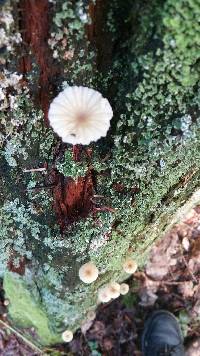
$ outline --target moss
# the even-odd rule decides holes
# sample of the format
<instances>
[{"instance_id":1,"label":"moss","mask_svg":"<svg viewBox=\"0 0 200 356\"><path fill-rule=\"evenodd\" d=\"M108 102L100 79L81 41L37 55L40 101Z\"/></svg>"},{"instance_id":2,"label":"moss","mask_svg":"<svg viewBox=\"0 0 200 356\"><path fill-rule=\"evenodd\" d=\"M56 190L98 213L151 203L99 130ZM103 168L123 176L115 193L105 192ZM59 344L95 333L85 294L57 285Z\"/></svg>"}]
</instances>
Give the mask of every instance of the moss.
<instances>
[{"instance_id":1,"label":"moss","mask_svg":"<svg viewBox=\"0 0 200 356\"><path fill-rule=\"evenodd\" d=\"M43 311L41 305L39 301L39 295L36 289L33 298L33 284L31 287L31 294L22 278L18 276L11 273L7 272L4 277L4 287L10 302L9 310L12 316L16 322L19 321L21 327L26 328L31 326L35 327L35 332L39 334L40 342L45 345L48 344L53 344L57 342L61 342L61 337L52 330L49 327L48 319L46 315L45 311ZM17 303L14 301L17 300Z\"/></svg>"},{"instance_id":2,"label":"moss","mask_svg":"<svg viewBox=\"0 0 200 356\"><path fill-rule=\"evenodd\" d=\"M63 69L58 90L70 84L91 86L101 91L111 100L115 115L108 136L90 147L92 159L82 155L81 163L74 161L71 148L65 147L65 152L53 161L56 140L51 129L44 128L42 111L35 109L26 87L8 85L9 90L13 90L16 105L8 116L3 111L2 128L1 164L4 173L0 190L0 198L3 207L1 213L1 273L3 274L10 259L10 249L13 253L15 265L19 264L21 255L26 258L26 269L32 271L26 288L27 274L22 279L13 274L12 283L4 285L9 298L13 300L10 314L15 320L17 307L12 286L19 282L27 290L26 299L30 296L29 291L35 291L35 282L40 293L39 304L48 319L50 327L60 334L65 327L75 330L89 309L96 306L98 288L111 279L122 280L126 277L121 268L123 260L130 255L142 266L155 239L161 236L169 226L173 215L179 207L185 204L199 184L200 141L199 137L200 113L199 109L200 95L198 79L199 73L199 49L198 22L200 7L197 0L173 0L145 2L116 0L108 4L107 31L111 32L112 60L106 71L98 72L96 64L97 54L85 35L85 22L90 20L83 15L87 8L82 2L64 1L53 5L54 17L50 42L55 58ZM93 169L97 181L94 199L98 211L86 218L72 223L61 235L52 206L52 196L47 179L49 171L24 173L24 169L47 166L50 171L54 163L60 172L75 179L84 175L88 168ZM100 278L89 287L79 282L78 273L79 266L89 260L93 260L100 270ZM33 84L35 79L34 72L29 74ZM29 307L27 303L23 307L26 315ZM40 316L35 322L40 333L39 325ZM6 74L10 79L12 71Z\"/></svg>"}]
</instances>

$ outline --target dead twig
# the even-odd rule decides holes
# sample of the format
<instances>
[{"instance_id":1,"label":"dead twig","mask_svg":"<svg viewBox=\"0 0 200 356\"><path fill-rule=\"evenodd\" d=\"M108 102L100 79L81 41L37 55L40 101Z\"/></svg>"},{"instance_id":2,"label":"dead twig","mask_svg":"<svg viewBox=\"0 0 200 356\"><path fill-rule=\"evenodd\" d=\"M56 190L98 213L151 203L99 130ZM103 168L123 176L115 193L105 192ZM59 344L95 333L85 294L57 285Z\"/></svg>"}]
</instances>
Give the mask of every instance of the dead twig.
<instances>
[{"instance_id":1,"label":"dead twig","mask_svg":"<svg viewBox=\"0 0 200 356\"><path fill-rule=\"evenodd\" d=\"M187 269L193 280L197 285L198 281L191 270L190 269L186 260L184 256L182 256L182 259Z\"/></svg>"},{"instance_id":2,"label":"dead twig","mask_svg":"<svg viewBox=\"0 0 200 356\"><path fill-rule=\"evenodd\" d=\"M1 320L0 319L0 324L1 324L7 329L8 329L19 338L26 344L30 346L33 350L37 351L40 355L45 356L47 356L47 354L46 354L39 348L24 336L12 327L5 322Z\"/></svg>"},{"instance_id":3,"label":"dead twig","mask_svg":"<svg viewBox=\"0 0 200 356\"><path fill-rule=\"evenodd\" d=\"M24 173L33 172L42 172L48 170L44 167L40 167L42 168L38 168L26 169L23 170Z\"/></svg>"}]
</instances>

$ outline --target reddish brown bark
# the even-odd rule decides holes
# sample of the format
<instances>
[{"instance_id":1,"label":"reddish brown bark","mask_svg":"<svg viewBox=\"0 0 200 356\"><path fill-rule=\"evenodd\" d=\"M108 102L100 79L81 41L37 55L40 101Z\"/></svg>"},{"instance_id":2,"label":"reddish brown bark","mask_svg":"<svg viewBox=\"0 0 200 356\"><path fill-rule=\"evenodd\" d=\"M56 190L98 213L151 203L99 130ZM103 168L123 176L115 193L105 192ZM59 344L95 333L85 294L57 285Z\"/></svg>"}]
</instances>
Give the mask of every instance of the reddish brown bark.
<instances>
[{"instance_id":1,"label":"reddish brown bark","mask_svg":"<svg viewBox=\"0 0 200 356\"><path fill-rule=\"evenodd\" d=\"M55 177L57 182L53 190L54 204L54 209L57 215L58 221L63 231L66 225L72 222L81 217L83 218L86 217L91 210L93 205L92 201L93 191L93 186L92 175L90 172L84 177L79 177L76 182L71 178L67 178L62 175L55 172Z\"/></svg>"},{"instance_id":2,"label":"reddish brown bark","mask_svg":"<svg viewBox=\"0 0 200 356\"><path fill-rule=\"evenodd\" d=\"M10 260L8 262L8 270L16 273L20 275L24 275L25 272L26 262L24 257L20 257L19 259L19 263L17 267L14 263L14 258L17 256L12 253L10 257Z\"/></svg>"},{"instance_id":3,"label":"reddish brown bark","mask_svg":"<svg viewBox=\"0 0 200 356\"><path fill-rule=\"evenodd\" d=\"M21 16L20 25L25 51L21 59L20 68L23 73L26 74L32 69L32 55L38 65L40 73L39 72L38 89L36 95L45 116L45 123L48 124L48 112L50 97L50 93L53 89L53 85L55 76L58 72L58 68L54 64L51 51L48 45L50 16L49 0L20 0L19 7L22 15Z\"/></svg>"},{"instance_id":4,"label":"reddish brown bark","mask_svg":"<svg viewBox=\"0 0 200 356\"><path fill-rule=\"evenodd\" d=\"M98 69L101 70L107 69L112 60L112 49L113 51L112 41L109 33L106 29L105 31L106 25L108 8L109 4L109 0L96 0L96 2L90 1L89 8L89 15L91 19L91 24L87 25L86 32L87 30L87 35L88 39L92 45L94 45L95 49L97 53L96 64Z\"/></svg>"}]
</instances>

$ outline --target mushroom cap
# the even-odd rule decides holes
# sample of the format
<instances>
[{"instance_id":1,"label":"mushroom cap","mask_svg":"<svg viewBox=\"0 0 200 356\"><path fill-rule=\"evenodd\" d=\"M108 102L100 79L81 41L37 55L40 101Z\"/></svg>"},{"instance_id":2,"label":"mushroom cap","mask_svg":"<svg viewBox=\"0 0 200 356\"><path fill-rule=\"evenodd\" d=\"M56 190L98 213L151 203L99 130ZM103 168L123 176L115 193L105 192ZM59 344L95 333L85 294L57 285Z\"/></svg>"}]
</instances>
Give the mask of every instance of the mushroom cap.
<instances>
[{"instance_id":1,"label":"mushroom cap","mask_svg":"<svg viewBox=\"0 0 200 356\"><path fill-rule=\"evenodd\" d=\"M98 291L98 298L99 302L106 303L110 301L111 299L108 288L109 287L105 286L101 288Z\"/></svg>"},{"instance_id":2,"label":"mushroom cap","mask_svg":"<svg viewBox=\"0 0 200 356\"><path fill-rule=\"evenodd\" d=\"M68 87L58 94L58 95L51 103L48 115L50 124L54 131L61 137L63 142L69 143L74 145L77 144L81 144L86 145L93 141L97 141L101 137L105 137L110 126L110 121L113 115L112 109L107 99L103 98L101 93L93 89L81 86L71 86L73 87Z\"/></svg>"},{"instance_id":3,"label":"mushroom cap","mask_svg":"<svg viewBox=\"0 0 200 356\"><path fill-rule=\"evenodd\" d=\"M71 330L65 330L62 334L62 338L64 342L68 342L67 343L72 341L73 337L73 334Z\"/></svg>"},{"instance_id":4,"label":"mushroom cap","mask_svg":"<svg viewBox=\"0 0 200 356\"><path fill-rule=\"evenodd\" d=\"M108 287L108 292L110 296L110 298L114 299L119 297L120 295L120 284L119 284L116 282L111 282L111 284L110 282L108 286L107 289Z\"/></svg>"},{"instance_id":5,"label":"mushroom cap","mask_svg":"<svg viewBox=\"0 0 200 356\"><path fill-rule=\"evenodd\" d=\"M135 273L135 270L136 272L138 265L137 267L137 263L133 260L129 258L124 262L123 267L124 271L129 274L131 274Z\"/></svg>"},{"instance_id":6,"label":"mushroom cap","mask_svg":"<svg viewBox=\"0 0 200 356\"><path fill-rule=\"evenodd\" d=\"M122 295L126 295L128 293L129 289L129 285L125 283L122 283L120 286L120 294Z\"/></svg>"},{"instance_id":7,"label":"mushroom cap","mask_svg":"<svg viewBox=\"0 0 200 356\"><path fill-rule=\"evenodd\" d=\"M87 284L89 284L95 281L98 277L98 273L99 273L97 268L92 262L88 262L80 267L79 272L79 276L80 280Z\"/></svg>"},{"instance_id":8,"label":"mushroom cap","mask_svg":"<svg viewBox=\"0 0 200 356\"><path fill-rule=\"evenodd\" d=\"M88 312L86 316L87 320L91 320L91 321L95 319L96 318L96 314L95 311L92 310L88 311Z\"/></svg>"}]
</instances>

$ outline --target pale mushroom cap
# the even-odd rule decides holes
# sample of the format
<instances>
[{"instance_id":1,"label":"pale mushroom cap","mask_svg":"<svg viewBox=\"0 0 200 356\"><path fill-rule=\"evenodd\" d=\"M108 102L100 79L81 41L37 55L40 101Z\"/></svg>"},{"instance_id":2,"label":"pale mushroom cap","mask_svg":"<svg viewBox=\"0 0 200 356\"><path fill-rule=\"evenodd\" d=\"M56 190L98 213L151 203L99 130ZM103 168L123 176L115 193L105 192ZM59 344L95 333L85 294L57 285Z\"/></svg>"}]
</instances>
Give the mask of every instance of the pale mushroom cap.
<instances>
[{"instance_id":1,"label":"pale mushroom cap","mask_svg":"<svg viewBox=\"0 0 200 356\"><path fill-rule=\"evenodd\" d=\"M88 312L86 318L87 316L87 320L94 320L96 318L96 314L95 311L92 310Z\"/></svg>"},{"instance_id":2,"label":"pale mushroom cap","mask_svg":"<svg viewBox=\"0 0 200 356\"><path fill-rule=\"evenodd\" d=\"M108 100L102 97L101 93L93 89L81 86L74 86L72 87L68 87L58 94L58 95L51 103L48 116L49 118L50 124L53 129L62 139L62 141L75 145L76 144L81 144L86 145L93 141L97 141L101 137L105 137L110 126L110 121L113 115L113 112Z\"/></svg>"},{"instance_id":3,"label":"pale mushroom cap","mask_svg":"<svg viewBox=\"0 0 200 356\"><path fill-rule=\"evenodd\" d=\"M98 290L98 300L103 303L106 303L110 301L111 299L108 288L107 286L103 287Z\"/></svg>"},{"instance_id":4,"label":"pale mushroom cap","mask_svg":"<svg viewBox=\"0 0 200 356\"><path fill-rule=\"evenodd\" d=\"M129 285L125 283L122 283L120 286L120 294L122 295L126 295L129 291Z\"/></svg>"},{"instance_id":5,"label":"pale mushroom cap","mask_svg":"<svg viewBox=\"0 0 200 356\"><path fill-rule=\"evenodd\" d=\"M134 260L130 259L128 259L124 262L123 267L124 271L129 274L131 274L135 273L135 272L137 269L137 264Z\"/></svg>"},{"instance_id":6,"label":"pale mushroom cap","mask_svg":"<svg viewBox=\"0 0 200 356\"><path fill-rule=\"evenodd\" d=\"M120 285L116 282L113 282L109 283L109 284L107 288L108 288L108 292L110 296L110 298L114 299L119 297L120 295Z\"/></svg>"},{"instance_id":7,"label":"pale mushroom cap","mask_svg":"<svg viewBox=\"0 0 200 356\"><path fill-rule=\"evenodd\" d=\"M73 334L71 330L65 330L62 334L62 338L64 342L68 342L67 343L72 341L73 337Z\"/></svg>"},{"instance_id":8,"label":"pale mushroom cap","mask_svg":"<svg viewBox=\"0 0 200 356\"><path fill-rule=\"evenodd\" d=\"M87 284L89 284L95 281L98 277L98 272L99 274L97 267L91 262L89 262L81 266L81 268L79 270L79 276L80 280Z\"/></svg>"}]
</instances>

